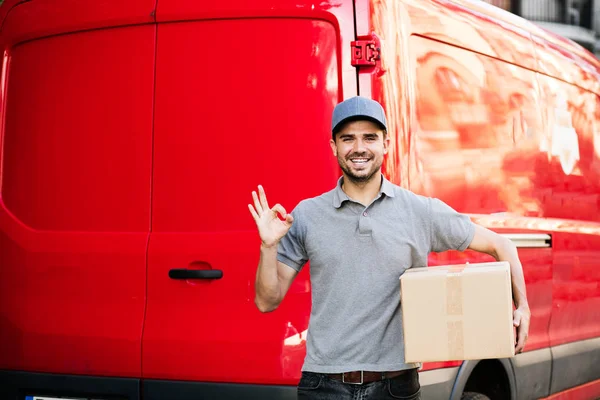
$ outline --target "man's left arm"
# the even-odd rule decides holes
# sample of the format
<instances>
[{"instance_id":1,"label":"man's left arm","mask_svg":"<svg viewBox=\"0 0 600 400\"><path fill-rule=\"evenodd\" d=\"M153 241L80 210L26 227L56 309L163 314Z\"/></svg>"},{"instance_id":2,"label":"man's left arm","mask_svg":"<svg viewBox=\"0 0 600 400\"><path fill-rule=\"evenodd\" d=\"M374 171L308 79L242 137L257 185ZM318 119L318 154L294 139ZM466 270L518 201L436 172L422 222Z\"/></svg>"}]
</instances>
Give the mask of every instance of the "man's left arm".
<instances>
[{"instance_id":1,"label":"man's left arm","mask_svg":"<svg viewBox=\"0 0 600 400\"><path fill-rule=\"evenodd\" d=\"M475 224L475 232L472 240L468 247L468 249L488 254L500 261L506 261L510 264L511 272L513 298L516 308L513 317L513 322L517 329L517 342L515 350L516 353L521 353L523 350L528 337L529 327L531 314L527 298L523 269L519 259L516 246L508 239L494 232L479 225Z\"/></svg>"}]
</instances>

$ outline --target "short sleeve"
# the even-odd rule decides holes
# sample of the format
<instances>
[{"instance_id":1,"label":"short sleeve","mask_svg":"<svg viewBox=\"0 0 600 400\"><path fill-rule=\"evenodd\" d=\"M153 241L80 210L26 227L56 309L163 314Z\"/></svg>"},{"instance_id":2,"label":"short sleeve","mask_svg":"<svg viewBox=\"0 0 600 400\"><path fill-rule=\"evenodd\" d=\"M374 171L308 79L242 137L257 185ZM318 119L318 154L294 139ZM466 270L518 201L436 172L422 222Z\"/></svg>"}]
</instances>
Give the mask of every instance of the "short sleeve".
<instances>
[{"instance_id":1,"label":"short sleeve","mask_svg":"<svg viewBox=\"0 0 600 400\"><path fill-rule=\"evenodd\" d=\"M431 198L429 202L429 209L431 236L431 252L441 252L449 250L453 250L464 251L470 244L474 236L475 230L475 226L468 216L457 212L441 200Z\"/></svg>"},{"instance_id":2,"label":"short sleeve","mask_svg":"<svg viewBox=\"0 0 600 400\"><path fill-rule=\"evenodd\" d=\"M304 244L304 230L302 224L304 219L299 214L298 207L291 213L294 219L294 221L289 231L279 242L278 247L277 260L287 265L297 271L301 270L308 260Z\"/></svg>"}]
</instances>

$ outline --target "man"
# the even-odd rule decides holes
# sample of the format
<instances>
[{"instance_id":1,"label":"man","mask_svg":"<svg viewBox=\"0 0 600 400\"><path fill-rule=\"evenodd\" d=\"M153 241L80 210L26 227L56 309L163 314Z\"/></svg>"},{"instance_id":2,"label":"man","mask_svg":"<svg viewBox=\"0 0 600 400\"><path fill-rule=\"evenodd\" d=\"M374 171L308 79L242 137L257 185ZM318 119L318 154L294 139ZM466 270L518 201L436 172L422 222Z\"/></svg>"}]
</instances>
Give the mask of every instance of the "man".
<instances>
[{"instance_id":1,"label":"man","mask_svg":"<svg viewBox=\"0 0 600 400\"><path fill-rule=\"evenodd\" d=\"M453 249L461 251L469 249L489 254L511 264L513 295L516 306L513 323L518 329L516 352L522 352L528 334L530 315L522 269L515 246L509 240L471 222L467 216L456 212L440 200L420 196L390 183L381 173L382 161L388 149L387 124L383 109L379 103L362 97L354 97L337 105L333 113L331 148L344 174L334 189L320 196L302 201L289 215L280 203L270 208L262 186L252 193L254 204L249 209L257 225L262 242L256 280L256 305L263 312L273 311L283 299L294 278L307 261L311 262L312 307L307 338L307 351L298 388L299 398L322 399L386 399L391 398L420 399L418 364L405 364L398 278L407 268L426 266L428 253Z\"/></svg>"}]
</instances>

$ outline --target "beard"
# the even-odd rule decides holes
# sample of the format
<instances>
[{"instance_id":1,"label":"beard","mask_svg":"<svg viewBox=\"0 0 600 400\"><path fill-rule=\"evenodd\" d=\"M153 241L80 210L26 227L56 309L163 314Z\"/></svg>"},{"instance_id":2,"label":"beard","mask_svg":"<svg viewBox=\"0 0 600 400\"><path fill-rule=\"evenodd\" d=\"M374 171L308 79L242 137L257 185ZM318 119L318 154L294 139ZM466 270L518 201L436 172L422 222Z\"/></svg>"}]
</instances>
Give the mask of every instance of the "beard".
<instances>
[{"instance_id":1,"label":"beard","mask_svg":"<svg viewBox=\"0 0 600 400\"><path fill-rule=\"evenodd\" d=\"M366 154L352 154L346 157L338 156L338 163L344 174L348 179L354 183L360 184L361 183L365 183L371 180L375 174L379 173L382 164L382 160L378 162L370 158L373 163L370 170L362 170L357 173L346 163L351 162L350 159L354 157L363 157L367 158Z\"/></svg>"}]
</instances>

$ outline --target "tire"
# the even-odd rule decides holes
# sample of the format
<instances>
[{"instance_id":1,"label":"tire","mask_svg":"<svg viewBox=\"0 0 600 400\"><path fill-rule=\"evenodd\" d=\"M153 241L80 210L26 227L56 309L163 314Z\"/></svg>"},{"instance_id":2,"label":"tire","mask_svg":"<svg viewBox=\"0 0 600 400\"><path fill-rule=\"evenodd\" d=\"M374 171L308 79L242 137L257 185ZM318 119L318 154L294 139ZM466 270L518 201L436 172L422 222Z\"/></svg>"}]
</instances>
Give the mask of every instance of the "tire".
<instances>
[{"instance_id":1,"label":"tire","mask_svg":"<svg viewBox=\"0 0 600 400\"><path fill-rule=\"evenodd\" d=\"M487 396L479 393L473 392L464 392L461 397L461 400L489 400L491 399Z\"/></svg>"}]
</instances>

